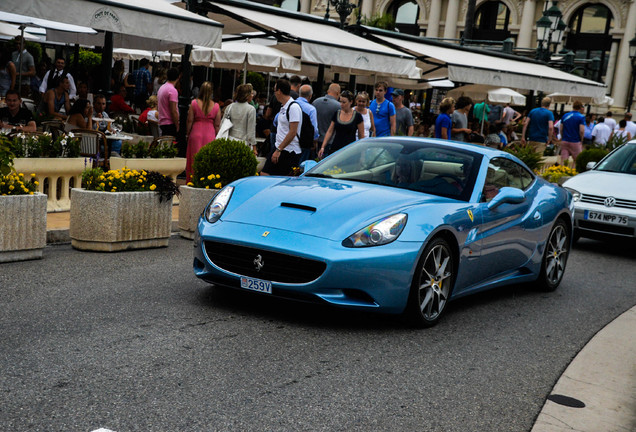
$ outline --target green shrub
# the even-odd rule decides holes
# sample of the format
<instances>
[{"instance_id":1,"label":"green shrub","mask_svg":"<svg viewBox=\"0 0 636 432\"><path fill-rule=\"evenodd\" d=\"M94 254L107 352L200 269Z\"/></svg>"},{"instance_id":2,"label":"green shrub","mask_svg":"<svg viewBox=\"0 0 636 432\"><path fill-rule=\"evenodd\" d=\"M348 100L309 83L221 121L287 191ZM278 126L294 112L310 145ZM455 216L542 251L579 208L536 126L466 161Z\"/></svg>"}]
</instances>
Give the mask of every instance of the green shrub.
<instances>
[{"instance_id":1,"label":"green shrub","mask_svg":"<svg viewBox=\"0 0 636 432\"><path fill-rule=\"evenodd\" d=\"M254 175L256 174L257 161L251 149L242 141L222 138L214 141L206 145L196 154L193 164L192 186L199 188L219 188L241 178Z\"/></svg>"},{"instance_id":2,"label":"green shrub","mask_svg":"<svg viewBox=\"0 0 636 432\"><path fill-rule=\"evenodd\" d=\"M612 150L622 145L627 143L629 140L626 136L619 136L615 134L613 134L609 140L607 142L605 148L609 150Z\"/></svg>"},{"instance_id":3,"label":"green shrub","mask_svg":"<svg viewBox=\"0 0 636 432\"><path fill-rule=\"evenodd\" d=\"M516 145L512 146L506 146L505 151L512 154L518 158L526 164L530 170L534 171L539 169L543 165L541 162L542 156L540 152L535 152L533 148L529 145L524 146L520 145Z\"/></svg>"},{"instance_id":4,"label":"green shrub","mask_svg":"<svg viewBox=\"0 0 636 432\"><path fill-rule=\"evenodd\" d=\"M601 148L592 148L583 151L579 154L576 160L576 170L579 172L584 172L588 163L591 162L597 162L599 161L608 154L608 150Z\"/></svg>"},{"instance_id":5,"label":"green shrub","mask_svg":"<svg viewBox=\"0 0 636 432\"><path fill-rule=\"evenodd\" d=\"M20 133L13 136L10 143L11 149L16 157L27 158L35 158L44 157L49 158L68 157L70 158L79 157L80 149L80 139L75 137L73 133L63 134L54 139L50 133L46 132L40 135Z\"/></svg>"},{"instance_id":6,"label":"green shrub","mask_svg":"<svg viewBox=\"0 0 636 432\"><path fill-rule=\"evenodd\" d=\"M125 158L173 158L177 156L178 150L173 143L161 143L157 145L150 151L149 144L143 141L140 141L136 143L130 143L126 142L122 144L121 155Z\"/></svg>"}]
</instances>

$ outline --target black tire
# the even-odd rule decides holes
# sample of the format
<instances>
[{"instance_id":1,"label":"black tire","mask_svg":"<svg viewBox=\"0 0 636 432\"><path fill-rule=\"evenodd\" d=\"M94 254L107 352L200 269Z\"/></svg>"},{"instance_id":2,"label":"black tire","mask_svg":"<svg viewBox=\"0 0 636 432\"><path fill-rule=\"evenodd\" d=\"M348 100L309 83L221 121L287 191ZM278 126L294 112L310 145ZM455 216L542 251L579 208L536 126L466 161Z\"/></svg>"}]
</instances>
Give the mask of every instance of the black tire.
<instances>
[{"instance_id":1,"label":"black tire","mask_svg":"<svg viewBox=\"0 0 636 432\"><path fill-rule=\"evenodd\" d=\"M422 328L434 326L443 314L452 293L456 275L457 262L452 250L447 241L442 238L435 238L427 245L415 271L407 305L404 313L407 320L411 325Z\"/></svg>"},{"instance_id":2,"label":"black tire","mask_svg":"<svg viewBox=\"0 0 636 432\"><path fill-rule=\"evenodd\" d=\"M567 225L562 219L557 220L549 234L546 244L539 276L536 282L537 289L548 292L556 290L560 283L563 277L569 254L570 242L571 233Z\"/></svg>"}]
</instances>

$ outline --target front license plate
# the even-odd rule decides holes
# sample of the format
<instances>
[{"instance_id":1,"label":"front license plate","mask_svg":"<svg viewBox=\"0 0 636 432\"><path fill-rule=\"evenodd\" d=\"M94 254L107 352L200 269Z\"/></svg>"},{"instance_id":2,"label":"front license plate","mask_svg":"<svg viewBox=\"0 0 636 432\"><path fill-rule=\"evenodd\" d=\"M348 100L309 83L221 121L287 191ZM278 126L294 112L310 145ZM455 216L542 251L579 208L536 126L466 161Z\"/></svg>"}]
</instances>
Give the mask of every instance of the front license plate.
<instances>
[{"instance_id":1,"label":"front license plate","mask_svg":"<svg viewBox=\"0 0 636 432\"><path fill-rule=\"evenodd\" d=\"M246 277L241 277L241 286L242 288L259 292L270 294L272 293L272 285L271 281L268 281Z\"/></svg>"},{"instance_id":2,"label":"front license plate","mask_svg":"<svg viewBox=\"0 0 636 432\"><path fill-rule=\"evenodd\" d=\"M628 217L624 216L617 215L597 212L586 210L584 213L584 219L589 220L612 224L621 225L628 225L628 221L629 221Z\"/></svg>"}]
</instances>

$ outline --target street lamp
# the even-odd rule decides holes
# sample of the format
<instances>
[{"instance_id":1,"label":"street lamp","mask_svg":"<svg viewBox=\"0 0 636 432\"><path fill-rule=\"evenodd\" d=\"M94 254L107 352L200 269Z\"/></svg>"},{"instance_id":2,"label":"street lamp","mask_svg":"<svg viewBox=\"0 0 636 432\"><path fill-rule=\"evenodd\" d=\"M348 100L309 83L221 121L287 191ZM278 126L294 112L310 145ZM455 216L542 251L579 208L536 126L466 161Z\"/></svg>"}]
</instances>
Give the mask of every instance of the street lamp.
<instances>
[{"instance_id":1,"label":"street lamp","mask_svg":"<svg viewBox=\"0 0 636 432\"><path fill-rule=\"evenodd\" d=\"M562 20L562 14L555 1L553 1L553 5L545 10L544 11L542 17L536 22L537 30L537 37L538 43L537 54L536 58L548 62L550 59L551 50L550 45L552 44L555 51L557 46L561 43L563 33L567 26Z\"/></svg>"},{"instance_id":2,"label":"street lamp","mask_svg":"<svg viewBox=\"0 0 636 432\"><path fill-rule=\"evenodd\" d=\"M326 12L324 17L327 21L329 18L329 10L330 4L335 9L339 16L340 20L340 27L344 28L346 20L349 15L357 5L351 3L347 0L327 0L327 6Z\"/></svg>"},{"instance_id":3,"label":"street lamp","mask_svg":"<svg viewBox=\"0 0 636 432\"><path fill-rule=\"evenodd\" d=\"M629 103L627 107L627 112L630 112L633 102L633 97L635 88L636 78L636 34L635 37L629 41L629 56L631 60L632 66L632 77L630 90L629 95Z\"/></svg>"}]
</instances>

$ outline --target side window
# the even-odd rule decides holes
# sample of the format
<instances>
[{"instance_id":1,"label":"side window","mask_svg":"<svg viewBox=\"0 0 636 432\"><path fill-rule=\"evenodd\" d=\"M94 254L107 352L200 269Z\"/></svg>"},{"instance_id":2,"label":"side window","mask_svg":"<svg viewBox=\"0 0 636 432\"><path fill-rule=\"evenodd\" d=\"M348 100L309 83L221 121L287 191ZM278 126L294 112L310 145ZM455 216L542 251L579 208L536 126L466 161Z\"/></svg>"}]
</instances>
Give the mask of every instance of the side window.
<instances>
[{"instance_id":1,"label":"side window","mask_svg":"<svg viewBox=\"0 0 636 432\"><path fill-rule=\"evenodd\" d=\"M502 187L512 187L524 190L531 184L534 179L532 175L520 165L513 161L502 158L494 158L489 162L487 174L482 195L482 201L488 202L496 195Z\"/></svg>"}]
</instances>

